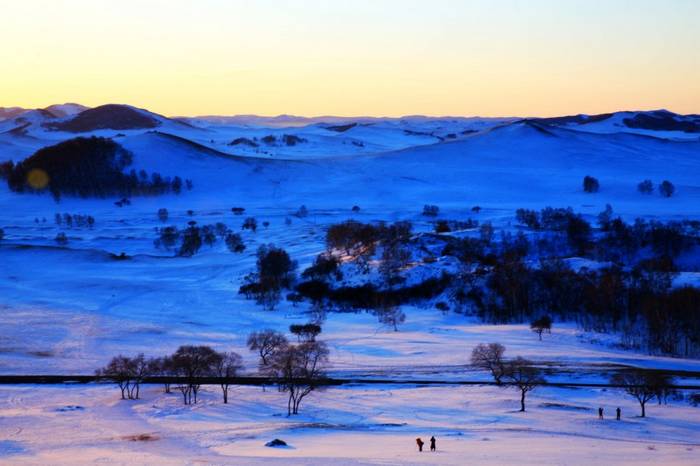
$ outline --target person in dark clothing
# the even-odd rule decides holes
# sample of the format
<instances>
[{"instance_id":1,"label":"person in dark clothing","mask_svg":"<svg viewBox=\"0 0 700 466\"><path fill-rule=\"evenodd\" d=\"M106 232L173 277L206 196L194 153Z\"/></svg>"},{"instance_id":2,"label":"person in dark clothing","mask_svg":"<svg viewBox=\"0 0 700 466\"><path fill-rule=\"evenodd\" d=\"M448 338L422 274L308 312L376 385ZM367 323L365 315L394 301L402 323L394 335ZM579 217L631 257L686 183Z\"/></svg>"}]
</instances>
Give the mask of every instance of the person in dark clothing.
<instances>
[{"instance_id":1,"label":"person in dark clothing","mask_svg":"<svg viewBox=\"0 0 700 466\"><path fill-rule=\"evenodd\" d=\"M434 436L433 435L430 439L430 451L436 451L436 440Z\"/></svg>"},{"instance_id":2,"label":"person in dark clothing","mask_svg":"<svg viewBox=\"0 0 700 466\"><path fill-rule=\"evenodd\" d=\"M598 412L599 419L603 420L601 419L605 418L603 416L603 408L601 407L599 407Z\"/></svg>"},{"instance_id":3,"label":"person in dark clothing","mask_svg":"<svg viewBox=\"0 0 700 466\"><path fill-rule=\"evenodd\" d=\"M616 420L618 420L618 422L621 418L621 411L620 407L617 407L616 412Z\"/></svg>"},{"instance_id":4,"label":"person in dark clothing","mask_svg":"<svg viewBox=\"0 0 700 466\"><path fill-rule=\"evenodd\" d=\"M424 443L421 438L417 438L416 441L416 442L418 446L419 452L421 452L423 451L423 447Z\"/></svg>"}]
</instances>

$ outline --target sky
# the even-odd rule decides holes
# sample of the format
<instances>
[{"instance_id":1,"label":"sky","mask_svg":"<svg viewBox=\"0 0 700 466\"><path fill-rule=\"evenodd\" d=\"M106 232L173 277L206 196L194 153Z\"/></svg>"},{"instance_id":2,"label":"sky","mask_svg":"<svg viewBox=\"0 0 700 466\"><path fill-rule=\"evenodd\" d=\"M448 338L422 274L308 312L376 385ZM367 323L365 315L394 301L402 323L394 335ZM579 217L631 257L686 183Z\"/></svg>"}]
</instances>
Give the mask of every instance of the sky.
<instances>
[{"instance_id":1,"label":"sky","mask_svg":"<svg viewBox=\"0 0 700 466\"><path fill-rule=\"evenodd\" d=\"M391 116L416 114L482 116L541 116L664 108L681 113L700 113L700 1L692 0L350 0L252 0L116 0L0 0L0 106L41 107L56 103L76 102L91 106L107 103L127 103L171 116L217 114Z\"/></svg>"}]
</instances>

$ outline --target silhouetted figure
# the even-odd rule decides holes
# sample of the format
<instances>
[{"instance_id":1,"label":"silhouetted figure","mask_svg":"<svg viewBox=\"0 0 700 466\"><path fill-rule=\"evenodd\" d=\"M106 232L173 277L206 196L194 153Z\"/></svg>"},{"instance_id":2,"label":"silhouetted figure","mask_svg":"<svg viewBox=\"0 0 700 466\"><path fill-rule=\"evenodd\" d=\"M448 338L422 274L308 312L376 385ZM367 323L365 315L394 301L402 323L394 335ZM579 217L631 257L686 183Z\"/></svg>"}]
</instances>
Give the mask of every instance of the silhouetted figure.
<instances>
[{"instance_id":1,"label":"silhouetted figure","mask_svg":"<svg viewBox=\"0 0 700 466\"><path fill-rule=\"evenodd\" d=\"M621 418L621 411L620 407L617 407L616 412L616 420L618 420L618 422Z\"/></svg>"},{"instance_id":2,"label":"silhouetted figure","mask_svg":"<svg viewBox=\"0 0 700 466\"><path fill-rule=\"evenodd\" d=\"M430 451L436 451L436 440L434 436L433 435L430 439Z\"/></svg>"},{"instance_id":3,"label":"silhouetted figure","mask_svg":"<svg viewBox=\"0 0 700 466\"><path fill-rule=\"evenodd\" d=\"M424 443L421 438L417 438L416 441L416 442L418 446L419 452L421 452L423 451L423 447Z\"/></svg>"},{"instance_id":4,"label":"silhouetted figure","mask_svg":"<svg viewBox=\"0 0 700 466\"><path fill-rule=\"evenodd\" d=\"M599 407L598 412L599 419L604 419L603 414L603 408L601 407Z\"/></svg>"}]
</instances>

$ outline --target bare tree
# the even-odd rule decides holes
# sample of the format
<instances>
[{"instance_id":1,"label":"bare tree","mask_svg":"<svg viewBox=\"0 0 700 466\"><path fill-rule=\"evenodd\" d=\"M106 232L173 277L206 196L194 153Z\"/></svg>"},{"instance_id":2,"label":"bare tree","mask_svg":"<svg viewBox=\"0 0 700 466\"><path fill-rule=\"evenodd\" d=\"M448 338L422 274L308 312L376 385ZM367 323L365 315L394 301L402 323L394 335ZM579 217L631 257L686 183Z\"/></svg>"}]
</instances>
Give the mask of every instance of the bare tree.
<instances>
[{"instance_id":1,"label":"bare tree","mask_svg":"<svg viewBox=\"0 0 700 466\"><path fill-rule=\"evenodd\" d=\"M521 412L525 412L525 399L527 393L535 389L537 385L544 383L545 381L541 374L541 371L537 368L532 366L532 362L521 357L517 358L507 363L505 369L505 376L506 381L520 390L521 394L520 402L521 404Z\"/></svg>"},{"instance_id":2,"label":"bare tree","mask_svg":"<svg viewBox=\"0 0 700 466\"><path fill-rule=\"evenodd\" d=\"M215 375L215 369L222 357L220 353L218 353L208 346L182 346L172 355L173 367L177 375L186 379L177 386L183 395L184 404L188 404L197 403L197 397L200 386L197 378Z\"/></svg>"},{"instance_id":3,"label":"bare tree","mask_svg":"<svg viewBox=\"0 0 700 466\"><path fill-rule=\"evenodd\" d=\"M324 342L305 342L297 345L288 345L273 354L269 366L271 374L278 379L280 390L289 394L288 403L288 415L298 414L301 401L319 386L319 382L323 379L325 369L328 364L329 351Z\"/></svg>"},{"instance_id":4,"label":"bare tree","mask_svg":"<svg viewBox=\"0 0 700 466\"><path fill-rule=\"evenodd\" d=\"M139 399L140 391L140 386L143 380L149 373L151 363L150 360L146 360L142 352L131 360L132 384L129 395L129 399Z\"/></svg>"},{"instance_id":5,"label":"bare tree","mask_svg":"<svg viewBox=\"0 0 700 466\"><path fill-rule=\"evenodd\" d=\"M220 357L215 365L215 372L217 376L221 378L220 384L222 391L223 401L226 405L228 402L228 393L230 385L230 379L236 377L237 373L242 367L242 359L240 355L234 352L230 352L228 353L220 353Z\"/></svg>"},{"instance_id":6,"label":"bare tree","mask_svg":"<svg viewBox=\"0 0 700 466\"><path fill-rule=\"evenodd\" d=\"M127 396L130 396L130 387L132 376L131 358L121 355L112 358L108 364L103 368L96 370L96 376L105 377L110 379L117 383L121 391L121 399L127 399Z\"/></svg>"},{"instance_id":7,"label":"bare tree","mask_svg":"<svg viewBox=\"0 0 700 466\"><path fill-rule=\"evenodd\" d=\"M287 338L281 333L270 329L266 329L258 332L252 332L247 339L247 346L252 351L256 351L260 357L261 366L267 366L269 362L268 359L274 352L283 347L287 346L288 342Z\"/></svg>"},{"instance_id":8,"label":"bare tree","mask_svg":"<svg viewBox=\"0 0 700 466\"><path fill-rule=\"evenodd\" d=\"M639 402L641 410L641 417L646 417L645 404L670 386L670 378L665 375L637 369L634 370L617 373L613 376L611 382L622 387L626 393L635 398Z\"/></svg>"},{"instance_id":9,"label":"bare tree","mask_svg":"<svg viewBox=\"0 0 700 466\"><path fill-rule=\"evenodd\" d=\"M379 323L386 325L393 329L395 332L399 330L397 326L405 322L406 316L399 306L384 303L377 307L374 312L378 319Z\"/></svg>"},{"instance_id":10,"label":"bare tree","mask_svg":"<svg viewBox=\"0 0 700 466\"><path fill-rule=\"evenodd\" d=\"M481 343L472 350L471 359L471 364L475 367L489 371L497 384L501 384L505 371L505 365L503 357L506 349L503 345L496 343L485 344Z\"/></svg>"},{"instance_id":11,"label":"bare tree","mask_svg":"<svg viewBox=\"0 0 700 466\"><path fill-rule=\"evenodd\" d=\"M411 250L397 241L393 241L383 245L381 260L379 267L379 271L388 287L391 287L395 285L400 284L403 280L400 274L403 269L408 265L411 259Z\"/></svg>"},{"instance_id":12,"label":"bare tree","mask_svg":"<svg viewBox=\"0 0 700 466\"><path fill-rule=\"evenodd\" d=\"M174 371L172 363L172 359L169 355L165 357L153 358L149 360L149 375L160 376L174 376ZM171 393L171 384L167 381L164 385L164 392L168 394Z\"/></svg>"},{"instance_id":13,"label":"bare tree","mask_svg":"<svg viewBox=\"0 0 700 466\"><path fill-rule=\"evenodd\" d=\"M142 353L133 358L131 358L121 355L112 358L108 364L103 368L96 371L97 376L105 377L111 379L117 383L121 391L121 399L138 399L140 394L140 385L145 377L149 374L151 364L150 360L146 360Z\"/></svg>"}]
</instances>

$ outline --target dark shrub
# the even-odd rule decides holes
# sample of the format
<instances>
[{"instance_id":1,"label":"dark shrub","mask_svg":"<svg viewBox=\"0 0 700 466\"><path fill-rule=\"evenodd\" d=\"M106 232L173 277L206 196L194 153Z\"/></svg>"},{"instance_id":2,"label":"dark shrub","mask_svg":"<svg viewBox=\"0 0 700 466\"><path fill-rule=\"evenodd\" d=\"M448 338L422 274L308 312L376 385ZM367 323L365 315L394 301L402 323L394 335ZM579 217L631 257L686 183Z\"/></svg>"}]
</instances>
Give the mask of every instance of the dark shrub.
<instances>
[{"instance_id":1,"label":"dark shrub","mask_svg":"<svg viewBox=\"0 0 700 466\"><path fill-rule=\"evenodd\" d=\"M675 187L670 181L666 180L664 180L659 186L659 191L661 195L661 196L669 198L670 197L675 193Z\"/></svg>"},{"instance_id":2,"label":"dark shrub","mask_svg":"<svg viewBox=\"0 0 700 466\"><path fill-rule=\"evenodd\" d=\"M599 183L597 179L591 176L588 176L588 175L584 177L583 182L583 186L584 192L588 193L592 193L600 191L599 190Z\"/></svg>"}]
</instances>

